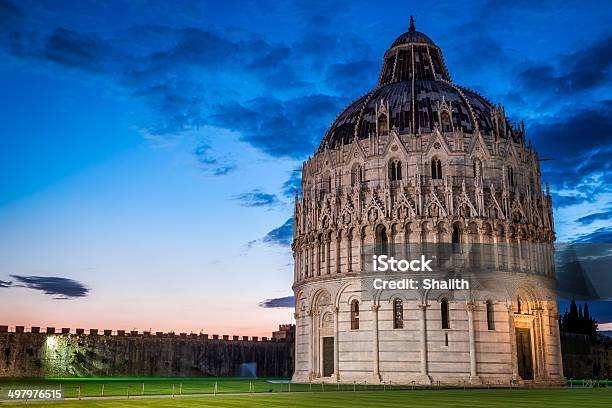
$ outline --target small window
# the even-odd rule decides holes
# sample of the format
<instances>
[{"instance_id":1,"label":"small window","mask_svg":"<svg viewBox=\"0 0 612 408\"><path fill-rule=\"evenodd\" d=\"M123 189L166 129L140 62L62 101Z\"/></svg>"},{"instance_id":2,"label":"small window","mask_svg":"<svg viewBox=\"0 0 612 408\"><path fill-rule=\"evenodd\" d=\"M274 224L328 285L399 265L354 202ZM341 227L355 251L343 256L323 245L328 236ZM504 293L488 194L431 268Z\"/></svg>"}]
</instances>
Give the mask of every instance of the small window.
<instances>
[{"instance_id":1,"label":"small window","mask_svg":"<svg viewBox=\"0 0 612 408\"><path fill-rule=\"evenodd\" d=\"M355 299L351 303L351 330L358 330L359 328L359 301Z\"/></svg>"},{"instance_id":2,"label":"small window","mask_svg":"<svg viewBox=\"0 0 612 408\"><path fill-rule=\"evenodd\" d=\"M442 170L441 161L437 158L433 158L431 161L431 175L432 179L442 179Z\"/></svg>"},{"instance_id":3,"label":"small window","mask_svg":"<svg viewBox=\"0 0 612 408\"><path fill-rule=\"evenodd\" d=\"M459 229L457 225L454 225L452 229L452 244L459 244L460 242L460 233Z\"/></svg>"},{"instance_id":4,"label":"small window","mask_svg":"<svg viewBox=\"0 0 612 408\"><path fill-rule=\"evenodd\" d=\"M441 127L443 132L452 132L452 127L450 114L446 111L442 111L440 116L441 120Z\"/></svg>"},{"instance_id":5,"label":"small window","mask_svg":"<svg viewBox=\"0 0 612 408\"><path fill-rule=\"evenodd\" d=\"M507 174L508 172L508 182L510 186L514 186L515 184L513 168L512 167L508 167Z\"/></svg>"},{"instance_id":6,"label":"small window","mask_svg":"<svg viewBox=\"0 0 612 408\"><path fill-rule=\"evenodd\" d=\"M450 329L449 320L449 309L448 300L444 297L441 301L441 321L442 329Z\"/></svg>"},{"instance_id":7,"label":"small window","mask_svg":"<svg viewBox=\"0 0 612 408\"><path fill-rule=\"evenodd\" d=\"M393 160L393 161L389 163L389 179L392 181L398 181L402 179L402 166L401 161L397 160Z\"/></svg>"},{"instance_id":8,"label":"small window","mask_svg":"<svg viewBox=\"0 0 612 408\"><path fill-rule=\"evenodd\" d=\"M378 134L381 135L388 135L389 131L388 126L387 115L383 114L378 117Z\"/></svg>"},{"instance_id":9,"label":"small window","mask_svg":"<svg viewBox=\"0 0 612 408\"><path fill-rule=\"evenodd\" d=\"M488 329L489 330L495 330L494 310L494 306L493 302L490 300L486 302L487 323Z\"/></svg>"},{"instance_id":10,"label":"small window","mask_svg":"<svg viewBox=\"0 0 612 408\"><path fill-rule=\"evenodd\" d=\"M403 302L400 298L396 298L393 303L394 322L393 327L395 329L401 329L404 327L403 322Z\"/></svg>"},{"instance_id":11,"label":"small window","mask_svg":"<svg viewBox=\"0 0 612 408\"><path fill-rule=\"evenodd\" d=\"M377 254L389 254L388 247L388 237L385 226L380 225L376 231L376 248Z\"/></svg>"}]
</instances>

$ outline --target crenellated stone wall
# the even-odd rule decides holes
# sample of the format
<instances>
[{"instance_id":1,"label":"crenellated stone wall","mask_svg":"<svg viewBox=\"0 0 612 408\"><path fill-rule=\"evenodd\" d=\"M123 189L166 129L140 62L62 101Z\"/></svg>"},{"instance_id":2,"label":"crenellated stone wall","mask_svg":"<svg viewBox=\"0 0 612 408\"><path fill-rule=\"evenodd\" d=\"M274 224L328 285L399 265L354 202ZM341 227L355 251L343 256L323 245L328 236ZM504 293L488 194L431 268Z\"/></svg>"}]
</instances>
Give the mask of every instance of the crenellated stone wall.
<instances>
[{"instance_id":1,"label":"crenellated stone wall","mask_svg":"<svg viewBox=\"0 0 612 408\"><path fill-rule=\"evenodd\" d=\"M200 334L145 333L106 330L99 334L95 328L86 333L81 328L72 334L68 328L56 334L54 328L48 328L42 332L35 327L27 331L21 326L9 332L7 326L0 326L0 377L102 377L125 376L161 377L184 376L236 376L242 363L256 363L258 377L289 377L293 371L293 342L273 339L242 336L224 336Z\"/></svg>"}]
</instances>

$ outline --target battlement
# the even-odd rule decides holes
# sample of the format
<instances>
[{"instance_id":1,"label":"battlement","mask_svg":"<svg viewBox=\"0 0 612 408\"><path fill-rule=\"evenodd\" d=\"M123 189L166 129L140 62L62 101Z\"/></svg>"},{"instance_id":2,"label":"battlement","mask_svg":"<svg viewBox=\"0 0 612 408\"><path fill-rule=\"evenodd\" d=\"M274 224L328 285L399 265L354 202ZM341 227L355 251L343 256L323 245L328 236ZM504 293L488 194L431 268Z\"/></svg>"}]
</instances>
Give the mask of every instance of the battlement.
<instances>
[{"instance_id":1,"label":"battlement","mask_svg":"<svg viewBox=\"0 0 612 408\"><path fill-rule=\"evenodd\" d=\"M199 333L188 333L182 332L177 334L174 332L158 332L130 330L132 331L106 329L100 330L96 328L92 328L87 330L80 328L73 329L69 328L61 328L49 327L43 328L36 326L29 327L21 326L10 327L7 325L0 325L0 334L6 333L23 334L62 335L85 336L104 336L127 337L151 337L166 338L170 337L189 338L196 338L202 340L218 341L237 342L284 342L288 339L272 337L225 335ZM292 325L280 325L281 330L290 330Z\"/></svg>"}]
</instances>

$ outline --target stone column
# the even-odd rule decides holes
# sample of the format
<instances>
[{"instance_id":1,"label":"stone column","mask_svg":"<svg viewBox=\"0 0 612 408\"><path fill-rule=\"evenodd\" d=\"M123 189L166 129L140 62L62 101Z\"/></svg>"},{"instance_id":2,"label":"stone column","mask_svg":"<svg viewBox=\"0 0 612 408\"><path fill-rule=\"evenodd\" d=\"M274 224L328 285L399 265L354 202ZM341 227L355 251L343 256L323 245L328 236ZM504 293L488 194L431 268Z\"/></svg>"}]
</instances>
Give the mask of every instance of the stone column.
<instances>
[{"instance_id":1,"label":"stone column","mask_svg":"<svg viewBox=\"0 0 612 408\"><path fill-rule=\"evenodd\" d=\"M309 341L308 370L308 376L309 380L312 380L314 376L314 358L315 360L314 351L314 339L315 335L314 330L314 314L313 310L308 310L308 314L310 318L310 331Z\"/></svg>"},{"instance_id":2,"label":"stone column","mask_svg":"<svg viewBox=\"0 0 612 408\"><path fill-rule=\"evenodd\" d=\"M477 361L475 340L474 319L474 311L476 308L475 302L469 302L467 305L468 329L469 341L470 365L470 383L475 384L481 383L480 378L477 373Z\"/></svg>"},{"instance_id":3,"label":"stone column","mask_svg":"<svg viewBox=\"0 0 612 408\"><path fill-rule=\"evenodd\" d=\"M336 247L335 256L336 260L335 261L335 273L337 274L341 273L341 245L342 239L340 231L337 236L336 240L335 249Z\"/></svg>"},{"instance_id":4,"label":"stone column","mask_svg":"<svg viewBox=\"0 0 612 408\"><path fill-rule=\"evenodd\" d=\"M347 272L352 272L352 250L353 252L352 244L353 240L351 235L352 233L351 232L347 232Z\"/></svg>"},{"instance_id":5,"label":"stone column","mask_svg":"<svg viewBox=\"0 0 612 408\"><path fill-rule=\"evenodd\" d=\"M297 357L299 354L298 343L297 339L294 343L294 370L293 377L295 378L297 373L297 369L299 365L301 367L301 363L298 363ZM297 322L301 317L299 313L298 312L294 312L294 317L296 324L296 329L295 335L296 339L299 338L299 329L302 325L301 321Z\"/></svg>"},{"instance_id":6,"label":"stone column","mask_svg":"<svg viewBox=\"0 0 612 408\"><path fill-rule=\"evenodd\" d=\"M321 377L321 361L320 338L319 333L320 315L320 311L316 310L313 317L313 343L314 357L313 361L314 371L314 377L316 378Z\"/></svg>"},{"instance_id":7,"label":"stone column","mask_svg":"<svg viewBox=\"0 0 612 408\"><path fill-rule=\"evenodd\" d=\"M534 330L536 334L534 343L536 348L535 352L537 359L537 364L538 368L537 372L537 376L541 378L547 378L546 372L545 359L545 350L544 335L542 323L542 309L536 309L535 311Z\"/></svg>"},{"instance_id":8,"label":"stone column","mask_svg":"<svg viewBox=\"0 0 612 408\"><path fill-rule=\"evenodd\" d=\"M380 372L379 351L379 337L378 316L378 312L380 305L376 304L371 307L373 315L373 357L374 355L373 364L373 382L381 382Z\"/></svg>"},{"instance_id":9,"label":"stone column","mask_svg":"<svg viewBox=\"0 0 612 408\"><path fill-rule=\"evenodd\" d=\"M431 379L428 374L427 363L427 338L426 315L426 308L429 306L426 304L420 304L419 307L421 311L420 316L420 332L421 336L420 343L420 350L421 358L419 382L427 384L431 384Z\"/></svg>"},{"instance_id":10,"label":"stone column","mask_svg":"<svg viewBox=\"0 0 612 408\"><path fill-rule=\"evenodd\" d=\"M321 240L317 240L315 244L315 249L316 253L315 257L316 267L316 276L321 276L321 250L322 242Z\"/></svg>"},{"instance_id":11,"label":"stone column","mask_svg":"<svg viewBox=\"0 0 612 408\"><path fill-rule=\"evenodd\" d=\"M549 341L549 336L550 330L548 326L549 318L549 312L547 308L543 308L540 314L540 323L542 355L543 370L542 374L545 378L549 378L547 352Z\"/></svg>"},{"instance_id":12,"label":"stone column","mask_svg":"<svg viewBox=\"0 0 612 408\"><path fill-rule=\"evenodd\" d=\"M334 320L335 324L334 331L334 370L336 378L338 382L340 381L339 362L339 348L338 350L339 344L339 308L335 306L333 310L334 312Z\"/></svg>"},{"instance_id":13,"label":"stone column","mask_svg":"<svg viewBox=\"0 0 612 408\"><path fill-rule=\"evenodd\" d=\"M559 377L562 378L564 377L563 368L563 360L561 346L561 339L559 323L559 315L556 311L551 315L554 320L554 330L553 332L556 339L557 355L557 364L559 372Z\"/></svg>"},{"instance_id":14,"label":"stone column","mask_svg":"<svg viewBox=\"0 0 612 408\"><path fill-rule=\"evenodd\" d=\"M514 312L512 302L508 306L509 332L509 337L511 349L512 380L518 380L519 376L518 371L518 361L516 339L516 335L514 321Z\"/></svg>"}]
</instances>

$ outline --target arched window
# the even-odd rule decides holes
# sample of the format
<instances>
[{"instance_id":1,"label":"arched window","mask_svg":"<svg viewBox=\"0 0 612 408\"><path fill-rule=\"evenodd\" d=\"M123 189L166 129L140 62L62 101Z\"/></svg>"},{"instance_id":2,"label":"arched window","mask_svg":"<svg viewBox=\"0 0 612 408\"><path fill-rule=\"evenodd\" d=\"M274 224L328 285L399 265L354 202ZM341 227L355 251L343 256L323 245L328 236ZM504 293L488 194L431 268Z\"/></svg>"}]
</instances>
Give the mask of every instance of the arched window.
<instances>
[{"instance_id":1,"label":"arched window","mask_svg":"<svg viewBox=\"0 0 612 408\"><path fill-rule=\"evenodd\" d=\"M477 159L478 160L474 160L473 165L473 177L476 179L481 177L482 173L482 163L481 161Z\"/></svg>"},{"instance_id":2,"label":"arched window","mask_svg":"<svg viewBox=\"0 0 612 408\"><path fill-rule=\"evenodd\" d=\"M358 164L353 167L353 170L351 174L351 186L355 186L363 182L364 178L363 177L363 170L361 165Z\"/></svg>"},{"instance_id":3,"label":"arched window","mask_svg":"<svg viewBox=\"0 0 612 408\"><path fill-rule=\"evenodd\" d=\"M359 301L355 299L351 302L351 330L358 330L359 328Z\"/></svg>"},{"instance_id":4,"label":"arched window","mask_svg":"<svg viewBox=\"0 0 612 408\"><path fill-rule=\"evenodd\" d=\"M488 330L495 330L494 309L494 305L492 301L488 300L486 303L487 322Z\"/></svg>"},{"instance_id":5,"label":"arched window","mask_svg":"<svg viewBox=\"0 0 612 408\"><path fill-rule=\"evenodd\" d=\"M454 225L452 229L452 244L459 244L460 242L460 233L459 229L457 225Z\"/></svg>"},{"instance_id":6,"label":"arched window","mask_svg":"<svg viewBox=\"0 0 612 408\"><path fill-rule=\"evenodd\" d=\"M322 186L322 191L325 193L330 193L332 184L331 181L331 174L328 172L323 175Z\"/></svg>"},{"instance_id":7,"label":"arched window","mask_svg":"<svg viewBox=\"0 0 612 408\"><path fill-rule=\"evenodd\" d=\"M451 117L448 111L444 110L445 111L442 111L440 115L442 132L451 132L452 128Z\"/></svg>"},{"instance_id":8,"label":"arched window","mask_svg":"<svg viewBox=\"0 0 612 408\"><path fill-rule=\"evenodd\" d=\"M377 254L389 254L388 247L388 237L385 226L379 225L376 231L376 246L375 251L376 249Z\"/></svg>"},{"instance_id":9,"label":"arched window","mask_svg":"<svg viewBox=\"0 0 612 408\"><path fill-rule=\"evenodd\" d=\"M397 160L394 160L389 163L389 179L392 181L398 181L402 179L402 166L401 161Z\"/></svg>"},{"instance_id":10,"label":"arched window","mask_svg":"<svg viewBox=\"0 0 612 408\"><path fill-rule=\"evenodd\" d=\"M432 179L442 179L442 170L441 161L437 158L433 157L431 161L431 175Z\"/></svg>"},{"instance_id":11,"label":"arched window","mask_svg":"<svg viewBox=\"0 0 612 408\"><path fill-rule=\"evenodd\" d=\"M393 321L393 328L396 329L401 329L404 327L403 324L403 302L400 298L395 298L393 304L393 314L394 312Z\"/></svg>"},{"instance_id":12,"label":"arched window","mask_svg":"<svg viewBox=\"0 0 612 408\"><path fill-rule=\"evenodd\" d=\"M384 114L382 114L378 116L378 134L381 135L388 135L389 131L388 124L387 116Z\"/></svg>"},{"instance_id":13,"label":"arched window","mask_svg":"<svg viewBox=\"0 0 612 408\"><path fill-rule=\"evenodd\" d=\"M515 184L513 168L509 166L507 170L508 176L508 182L510 186L514 186Z\"/></svg>"},{"instance_id":14,"label":"arched window","mask_svg":"<svg viewBox=\"0 0 612 408\"><path fill-rule=\"evenodd\" d=\"M450 329L449 320L449 306L447 298L443 298L440 303L441 313L441 321L442 329Z\"/></svg>"}]
</instances>

